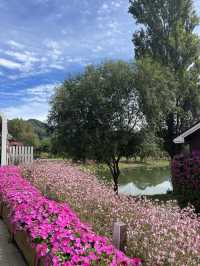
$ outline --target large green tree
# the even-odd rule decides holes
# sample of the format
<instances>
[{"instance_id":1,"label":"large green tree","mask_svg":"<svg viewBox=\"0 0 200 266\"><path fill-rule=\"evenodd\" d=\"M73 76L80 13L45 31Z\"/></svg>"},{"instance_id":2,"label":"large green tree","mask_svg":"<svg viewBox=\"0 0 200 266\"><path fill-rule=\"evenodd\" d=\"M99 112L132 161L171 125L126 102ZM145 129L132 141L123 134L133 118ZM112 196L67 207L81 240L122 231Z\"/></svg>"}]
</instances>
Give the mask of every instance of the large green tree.
<instances>
[{"instance_id":1,"label":"large green tree","mask_svg":"<svg viewBox=\"0 0 200 266\"><path fill-rule=\"evenodd\" d=\"M133 65L120 61L118 62L107 62L96 67L92 66L87 67L83 75L65 81L64 83L57 91L51 102L51 110L49 116L49 121L53 131L54 137L54 144L59 151L68 154L74 159L92 159L98 162L106 163L109 167L113 177L114 183L114 190L118 191L118 178L120 174L119 161L123 155L129 155L128 146L133 150L129 143L134 143L133 138L136 138L135 129L139 122L141 123L142 119L138 104L138 96L133 83Z\"/></svg>"},{"instance_id":2,"label":"large green tree","mask_svg":"<svg viewBox=\"0 0 200 266\"><path fill-rule=\"evenodd\" d=\"M173 138L192 124L199 119L200 109L199 77L200 69L199 57L200 55L200 41L198 36L195 32L195 28L199 23L199 19L196 14L194 9L192 0L157 0L153 1L143 0L131 0L129 12L132 14L139 28L135 33L133 37L133 41L135 48L135 55L137 60L137 85L140 92L142 106L148 122L165 141L165 146L170 155L173 156L175 149L173 142Z\"/></svg>"}]
</instances>

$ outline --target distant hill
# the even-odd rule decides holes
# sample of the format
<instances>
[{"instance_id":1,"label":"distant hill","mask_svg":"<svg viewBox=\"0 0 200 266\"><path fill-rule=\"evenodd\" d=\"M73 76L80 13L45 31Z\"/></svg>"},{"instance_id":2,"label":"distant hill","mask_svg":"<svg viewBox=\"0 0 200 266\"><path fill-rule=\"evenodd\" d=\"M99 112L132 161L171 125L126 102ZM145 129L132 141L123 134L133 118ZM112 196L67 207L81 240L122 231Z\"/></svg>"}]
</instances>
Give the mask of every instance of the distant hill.
<instances>
[{"instance_id":1,"label":"distant hill","mask_svg":"<svg viewBox=\"0 0 200 266\"><path fill-rule=\"evenodd\" d=\"M39 137L40 141L41 140L45 138L49 137L48 129L48 125L47 124L36 119L30 119L26 121L31 124L33 127L35 132Z\"/></svg>"}]
</instances>

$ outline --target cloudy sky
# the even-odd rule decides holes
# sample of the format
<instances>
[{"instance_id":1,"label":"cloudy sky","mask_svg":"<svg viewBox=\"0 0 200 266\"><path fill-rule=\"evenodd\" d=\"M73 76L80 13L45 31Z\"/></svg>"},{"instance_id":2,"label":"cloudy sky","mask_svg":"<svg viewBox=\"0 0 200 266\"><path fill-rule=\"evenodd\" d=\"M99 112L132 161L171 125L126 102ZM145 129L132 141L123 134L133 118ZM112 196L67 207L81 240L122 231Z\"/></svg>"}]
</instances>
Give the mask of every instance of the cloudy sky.
<instances>
[{"instance_id":1,"label":"cloudy sky","mask_svg":"<svg viewBox=\"0 0 200 266\"><path fill-rule=\"evenodd\" d=\"M133 58L133 46L131 40L135 27L134 21L128 13L129 0L16 0L0 0L0 9L1 13L0 22L0 109L7 113L9 118L18 117L27 118L36 118L41 120L45 120L48 112L48 101L54 90L68 75L82 71L87 64L93 63L97 63L105 59L120 59L129 60ZM198 10L200 8L200 0L194 0Z\"/></svg>"}]
</instances>

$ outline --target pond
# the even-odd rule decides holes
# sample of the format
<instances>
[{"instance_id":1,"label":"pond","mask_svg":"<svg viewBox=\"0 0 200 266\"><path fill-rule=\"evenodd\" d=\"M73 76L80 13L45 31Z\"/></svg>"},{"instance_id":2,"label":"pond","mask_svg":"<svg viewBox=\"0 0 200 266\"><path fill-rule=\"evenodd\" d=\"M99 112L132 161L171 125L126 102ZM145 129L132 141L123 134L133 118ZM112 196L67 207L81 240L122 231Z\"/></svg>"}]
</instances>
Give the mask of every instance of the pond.
<instances>
[{"instance_id":1,"label":"pond","mask_svg":"<svg viewBox=\"0 0 200 266\"><path fill-rule=\"evenodd\" d=\"M119 179L119 193L123 193L123 194L136 196L141 195L150 195L165 194L169 191L173 191L172 186L170 179L171 174L169 164L166 160L164 164L156 163L147 164L133 163L124 163L120 164L121 173ZM112 180L109 170L104 168L98 168L96 174L101 178L103 177L110 181Z\"/></svg>"},{"instance_id":2,"label":"pond","mask_svg":"<svg viewBox=\"0 0 200 266\"><path fill-rule=\"evenodd\" d=\"M120 181L119 192L128 195L132 195L136 196L141 195L150 195L165 194L169 191L173 191L172 185L170 179L170 175L171 175L169 166L159 167L151 167L153 168L143 166L142 167L134 168L135 169L128 168L124 168L121 172Z\"/></svg>"}]
</instances>

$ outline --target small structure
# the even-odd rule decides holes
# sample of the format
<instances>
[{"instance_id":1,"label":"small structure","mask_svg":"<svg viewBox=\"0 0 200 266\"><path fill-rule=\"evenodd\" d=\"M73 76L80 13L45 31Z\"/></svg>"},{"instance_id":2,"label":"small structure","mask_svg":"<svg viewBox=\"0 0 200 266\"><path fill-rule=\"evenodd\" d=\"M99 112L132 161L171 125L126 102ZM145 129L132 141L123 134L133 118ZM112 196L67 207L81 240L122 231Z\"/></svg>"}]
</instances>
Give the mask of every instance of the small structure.
<instances>
[{"instance_id":1,"label":"small structure","mask_svg":"<svg viewBox=\"0 0 200 266\"><path fill-rule=\"evenodd\" d=\"M189 145L189 148L190 152L197 151L199 151L200 153L200 121L193 126L174 139L173 142L176 144L182 144Z\"/></svg>"},{"instance_id":2,"label":"small structure","mask_svg":"<svg viewBox=\"0 0 200 266\"><path fill-rule=\"evenodd\" d=\"M2 166L7 165L7 136L8 132L7 125L7 117L1 112L0 111L0 115L2 119L2 126L1 147L1 164Z\"/></svg>"},{"instance_id":3,"label":"small structure","mask_svg":"<svg viewBox=\"0 0 200 266\"><path fill-rule=\"evenodd\" d=\"M19 146L23 146L24 145L23 142L16 140L12 135L8 133L8 146L10 147L11 146L15 146L15 147Z\"/></svg>"}]
</instances>

